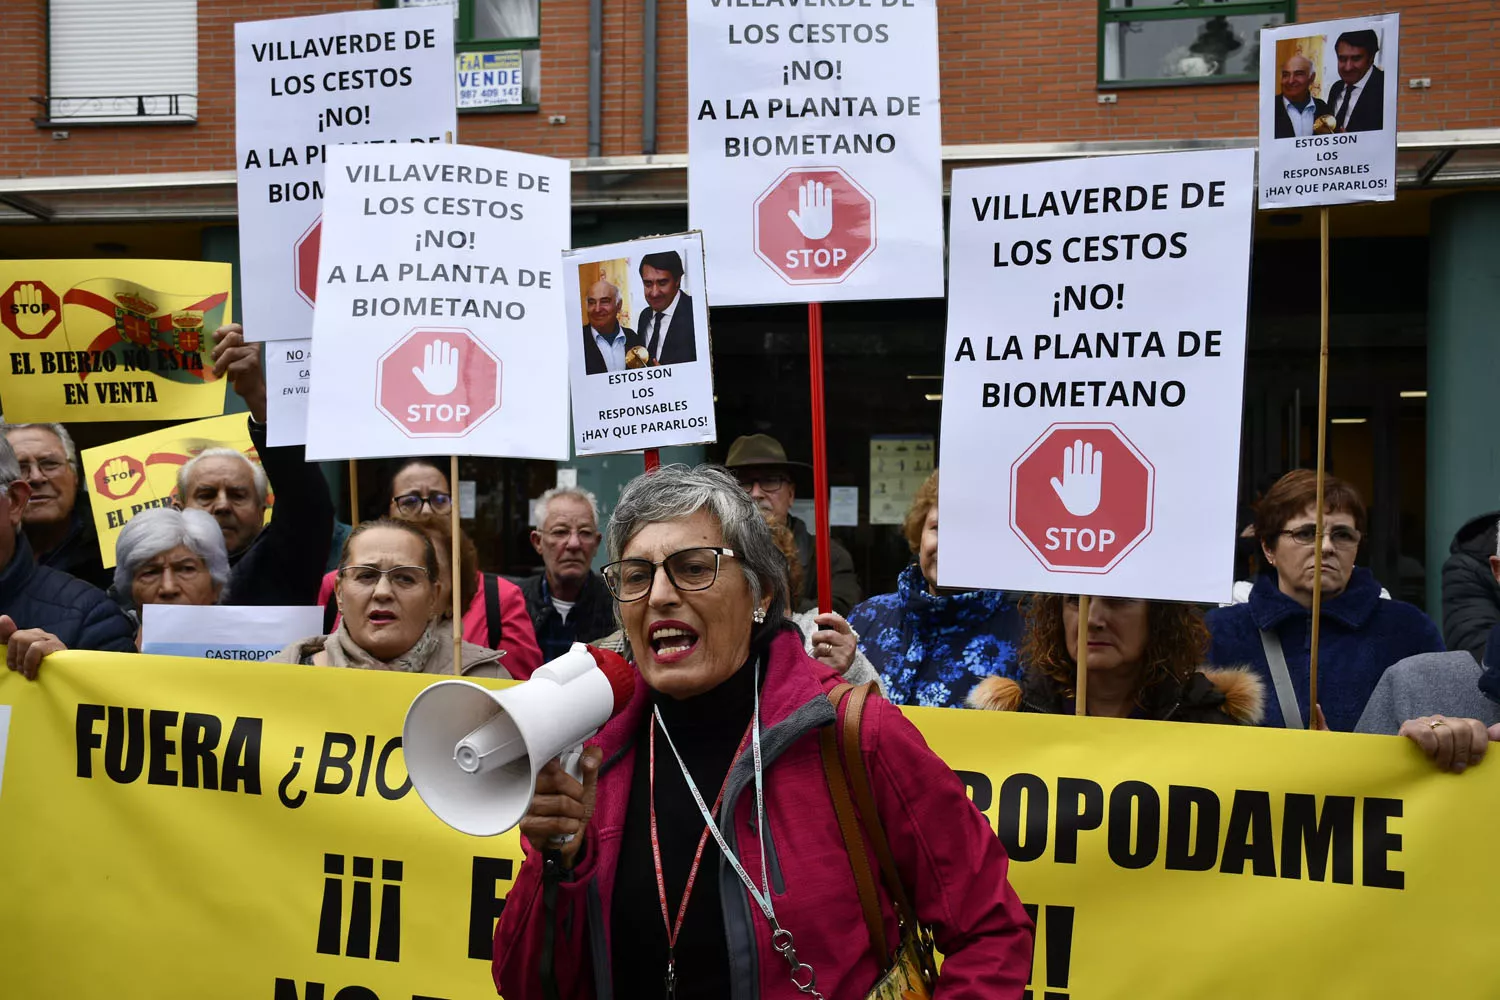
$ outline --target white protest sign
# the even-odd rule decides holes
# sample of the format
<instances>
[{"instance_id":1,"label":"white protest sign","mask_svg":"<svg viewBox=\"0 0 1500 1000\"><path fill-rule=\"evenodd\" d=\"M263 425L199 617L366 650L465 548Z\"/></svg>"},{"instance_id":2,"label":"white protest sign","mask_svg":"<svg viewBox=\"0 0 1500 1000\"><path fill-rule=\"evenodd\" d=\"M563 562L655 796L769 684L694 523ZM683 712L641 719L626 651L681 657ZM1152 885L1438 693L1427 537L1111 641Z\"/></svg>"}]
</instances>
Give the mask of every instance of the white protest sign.
<instances>
[{"instance_id":1,"label":"white protest sign","mask_svg":"<svg viewBox=\"0 0 1500 1000\"><path fill-rule=\"evenodd\" d=\"M1231 594L1254 180L1253 149L1078 159L953 172L949 307L941 430L942 586L1193 601L1228 601Z\"/></svg>"},{"instance_id":2,"label":"white protest sign","mask_svg":"<svg viewBox=\"0 0 1500 1000\"><path fill-rule=\"evenodd\" d=\"M323 633L324 609L316 606L207 606L151 604L142 608L141 652L151 654L242 661L266 661L296 641Z\"/></svg>"},{"instance_id":3,"label":"white protest sign","mask_svg":"<svg viewBox=\"0 0 1500 1000\"><path fill-rule=\"evenodd\" d=\"M688 0L689 202L691 225L702 231L709 256L708 277L716 305L943 296L944 288L937 14L935 0L848 0L833 13L816 4L770 6L750 0Z\"/></svg>"},{"instance_id":4,"label":"white protest sign","mask_svg":"<svg viewBox=\"0 0 1500 1000\"><path fill-rule=\"evenodd\" d=\"M308 460L439 454L566 460L568 456L567 345L561 261L570 233L570 169L568 161L467 145L340 146L330 149L313 350L320 361L312 367L307 446Z\"/></svg>"},{"instance_id":5,"label":"white protest sign","mask_svg":"<svg viewBox=\"0 0 1500 1000\"><path fill-rule=\"evenodd\" d=\"M696 232L569 251L562 256L569 316L570 373L575 451L582 456L714 442L716 435L702 236Z\"/></svg>"},{"instance_id":6,"label":"white protest sign","mask_svg":"<svg viewBox=\"0 0 1500 1000\"><path fill-rule=\"evenodd\" d=\"M306 444L307 406L310 390L311 340L269 342L265 344L264 364L266 384L267 444L271 447Z\"/></svg>"},{"instance_id":7,"label":"white protest sign","mask_svg":"<svg viewBox=\"0 0 1500 1000\"><path fill-rule=\"evenodd\" d=\"M1260 38L1260 208L1265 209L1394 200L1396 196L1396 165L1399 13L1284 26L1262 30Z\"/></svg>"},{"instance_id":8,"label":"white protest sign","mask_svg":"<svg viewBox=\"0 0 1500 1000\"><path fill-rule=\"evenodd\" d=\"M235 24L236 142L244 327L253 340L306 339L312 334L326 151L337 144L439 142L456 128L453 57L453 19L448 9L372 10Z\"/></svg>"}]
</instances>

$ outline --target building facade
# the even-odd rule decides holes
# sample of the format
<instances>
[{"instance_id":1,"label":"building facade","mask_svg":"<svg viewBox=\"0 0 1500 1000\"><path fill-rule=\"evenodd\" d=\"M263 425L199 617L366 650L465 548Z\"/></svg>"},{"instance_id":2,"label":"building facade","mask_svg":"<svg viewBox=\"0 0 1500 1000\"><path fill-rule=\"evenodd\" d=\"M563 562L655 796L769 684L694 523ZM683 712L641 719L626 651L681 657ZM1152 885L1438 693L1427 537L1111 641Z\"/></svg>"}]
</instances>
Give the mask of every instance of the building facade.
<instances>
[{"instance_id":1,"label":"building facade","mask_svg":"<svg viewBox=\"0 0 1500 1000\"><path fill-rule=\"evenodd\" d=\"M1500 507L1500 451L1483 429L1500 350L1493 317L1500 313L1500 146L1500 13L1489 0L1416 0L1402 12L1397 201L1332 209L1329 470L1357 485L1372 510L1364 560L1393 592L1437 610L1437 576L1454 530L1471 517ZM15 0L6 6L0 49L8 75L0 107L0 253L10 257L138 257L237 260L232 26L239 21L396 5L378 0L140 0ZM943 0L939 5L944 168L1089 155L1255 145L1259 27L1370 13L1342 0L1093 0ZM572 159L575 246L687 228L686 140L688 117L685 3L642 0L435 0L454 12L459 54L514 53L522 72L521 104L460 111L458 141ZM871 438L937 436L945 311L941 299L828 305L825 314L830 481L861 489L860 525L834 528L854 554L867 593L887 590L908 556L896 527L869 524ZM1264 482L1314 459L1319 326L1317 211L1259 212L1256 222L1240 493L1247 504ZM781 438L794 459L811 456L805 309L749 306L712 313L721 445L677 457L719 459L735 435L763 431ZM464 476L480 480L477 536L489 567L521 573L536 560L525 541L528 501L557 478L552 464L465 460ZM641 463L635 455L572 462L605 503ZM79 427L83 445L126 435L132 427ZM361 481L361 494L376 504L382 485L374 468Z\"/></svg>"}]
</instances>

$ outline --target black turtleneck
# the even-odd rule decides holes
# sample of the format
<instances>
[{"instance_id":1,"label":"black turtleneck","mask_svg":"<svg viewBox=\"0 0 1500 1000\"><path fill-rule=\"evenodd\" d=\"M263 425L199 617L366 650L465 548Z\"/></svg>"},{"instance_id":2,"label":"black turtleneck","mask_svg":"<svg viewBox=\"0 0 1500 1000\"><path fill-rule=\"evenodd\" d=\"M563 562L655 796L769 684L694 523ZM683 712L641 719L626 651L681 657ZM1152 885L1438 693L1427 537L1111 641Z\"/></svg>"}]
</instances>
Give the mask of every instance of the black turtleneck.
<instances>
[{"instance_id":1,"label":"black turtleneck","mask_svg":"<svg viewBox=\"0 0 1500 1000\"><path fill-rule=\"evenodd\" d=\"M615 996L648 997L662 995L669 951L656 881L650 833L649 727L656 724L650 714L639 735L612 899L612 973ZM754 670L750 662L710 692L679 701L659 694L652 697L706 804L712 807L752 718ZM731 993L718 878L722 851L709 835L675 951L678 997L719 999ZM704 822L660 727L656 733L656 811L669 918L674 922Z\"/></svg>"}]
</instances>

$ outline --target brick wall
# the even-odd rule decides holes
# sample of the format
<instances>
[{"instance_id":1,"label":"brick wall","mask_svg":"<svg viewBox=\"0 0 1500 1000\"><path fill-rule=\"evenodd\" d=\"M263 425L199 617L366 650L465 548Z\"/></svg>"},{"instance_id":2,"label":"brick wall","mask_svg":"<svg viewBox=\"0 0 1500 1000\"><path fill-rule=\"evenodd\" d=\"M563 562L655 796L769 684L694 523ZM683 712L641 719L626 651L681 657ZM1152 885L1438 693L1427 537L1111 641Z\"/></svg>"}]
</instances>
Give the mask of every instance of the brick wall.
<instances>
[{"instance_id":1,"label":"brick wall","mask_svg":"<svg viewBox=\"0 0 1500 1000\"><path fill-rule=\"evenodd\" d=\"M939 0L945 143L1248 136L1256 132L1256 88L1248 84L1117 90L1117 105L1096 102L1096 7L1088 0ZM29 99L46 93L46 0L7 0L0 37L0 64L6 67L4 91L0 91L0 176L233 169L233 23L238 20L301 15L370 7L360 0L202 0L199 4L199 119L196 125L72 127L67 141L33 125L42 108ZM1409 131L1500 126L1500 70L1492 56L1500 47L1500 21L1493 0L1412 0L1403 11L1400 127ZM587 155L588 0L545 0L542 11L542 100L540 113L461 115L459 141L567 157ZM604 0L602 153L626 156L642 152L641 0ZM658 23L658 152L685 152L687 127L686 26L684 0L661 0ZM1303 0L1299 18L1308 21L1367 12L1368 4L1330 0ZM1404 81L1421 75L1434 79L1431 90L1407 91ZM549 125L550 116L565 116L565 124Z\"/></svg>"}]
</instances>

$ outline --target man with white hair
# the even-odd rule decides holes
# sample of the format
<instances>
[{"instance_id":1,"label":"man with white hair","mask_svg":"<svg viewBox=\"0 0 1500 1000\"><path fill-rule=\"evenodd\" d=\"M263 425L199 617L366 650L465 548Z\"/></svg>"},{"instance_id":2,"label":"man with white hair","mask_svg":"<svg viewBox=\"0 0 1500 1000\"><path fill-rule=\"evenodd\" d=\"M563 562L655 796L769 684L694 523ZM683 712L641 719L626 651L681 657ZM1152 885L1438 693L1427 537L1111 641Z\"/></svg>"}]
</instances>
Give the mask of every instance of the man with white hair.
<instances>
[{"instance_id":1,"label":"man with white hair","mask_svg":"<svg viewBox=\"0 0 1500 1000\"><path fill-rule=\"evenodd\" d=\"M617 630L611 595L602 577L591 566L600 544L597 502L593 494L583 489L558 487L544 492L538 503L538 527L530 533L533 546L543 559L543 570L520 583L544 662L564 654L575 641L589 643Z\"/></svg>"},{"instance_id":2,"label":"man with white hair","mask_svg":"<svg viewBox=\"0 0 1500 1000\"><path fill-rule=\"evenodd\" d=\"M24 529L38 564L70 574L102 589L109 586L111 575L103 566L98 539L86 492L79 489L80 477L76 447L66 428L59 423L1 424L0 429L15 452L22 475L30 486L31 494L23 517Z\"/></svg>"},{"instance_id":3,"label":"man with white hair","mask_svg":"<svg viewBox=\"0 0 1500 1000\"><path fill-rule=\"evenodd\" d=\"M1329 114L1328 104L1312 95L1316 80L1316 72L1311 60L1299 53L1289 57L1281 68L1279 92L1273 99L1274 138L1313 136L1316 120Z\"/></svg>"},{"instance_id":4,"label":"man with white hair","mask_svg":"<svg viewBox=\"0 0 1500 1000\"><path fill-rule=\"evenodd\" d=\"M258 466L236 450L222 448L205 450L183 466L178 479L179 504L210 513L221 529L232 569L228 590L236 605L308 605L316 603L333 529L333 509L327 486L317 465L307 463L303 446L266 447L266 389L258 343L246 343L239 323L219 328L213 354L215 375L226 377L250 408L249 434L262 463ZM263 517L272 491L276 499L269 524Z\"/></svg>"},{"instance_id":5,"label":"man with white hair","mask_svg":"<svg viewBox=\"0 0 1500 1000\"><path fill-rule=\"evenodd\" d=\"M69 575L36 563L28 540L21 528L30 493L30 484L23 478L14 452L4 436L0 434L0 642L11 642L6 658L11 667L33 677L43 655L64 648L127 652L135 650L133 624L101 590Z\"/></svg>"},{"instance_id":6,"label":"man with white hair","mask_svg":"<svg viewBox=\"0 0 1500 1000\"><path fill-rule=\"evenodd\" d=\"M626 354L632 348L643 344L636 332L618 322L622 307L621 293L617 286L601 278L585 291L585 305L590 321L582 328L586 373L593 374L624 370L626 366Z\"/></svg>"}]
</instances>

